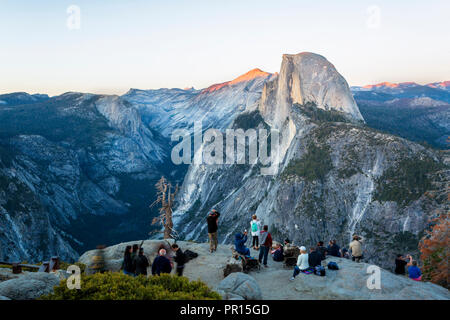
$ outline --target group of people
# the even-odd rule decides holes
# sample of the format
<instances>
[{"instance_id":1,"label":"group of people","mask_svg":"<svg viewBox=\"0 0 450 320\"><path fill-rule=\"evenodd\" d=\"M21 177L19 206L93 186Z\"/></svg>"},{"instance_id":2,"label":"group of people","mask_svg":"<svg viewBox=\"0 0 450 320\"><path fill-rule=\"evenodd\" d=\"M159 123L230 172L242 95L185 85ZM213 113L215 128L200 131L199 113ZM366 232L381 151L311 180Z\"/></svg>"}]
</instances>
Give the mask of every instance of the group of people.
<instances>
[{"instance_id":1,"label":"group of people","mask_svg":"<svg viewBox=\"0 0 450 320\"><path fill-rule=\"evenodd\" d=\"M348 250L344 248L341 249L336 240L330 240L326 248L323 241L319 241L316 246L309 247L309 254L305 246L294 247L289 239L284 239L284 244L278 243L274 245L269 229L268 225L261 226L261 221L253 214L250 224L250 228L252 239L251 243L254 250L259 250L259 263L266 267L269 253L270 252L274 261L281 262L290 255L293 248L300 251L297 260L291 280L294 280L297 275L301 273L310 273L325 260L327 256L340 257L349 259L351 254L352 260L359 263L363 258L362 241L362 237L354 234ZM171 249L175 254L172 262L167 256L167 250L162 246L158 251L158 255L154 260L151 266L152 275L159 275L163 273L171 273L176 262L176 274L182 277L185 264L187 261L186 256L176 243L171 246ZM126 247L122 267L123 273L132 276L147 275L147 269L150 265L142 247L135 245ZM417 262L412 259L411 255L407 255L405 259L400 253L395 260L396 267L395 273L401 275L406 275L405 267L407 267L409 277L414 280L421 281L421 272L417 265ZM214 209L206 217L208 230L210 253L216 252L218 243L218 224L220 213ZM246 245L248 238L248 231L246 230L242 233L236 233L234 243L236 252L245 256L250 257L251 251Z\"/></svg>"},{"instance_id":2,"label":"group of people","mask_svg":"<svg viewBox=\"0 0 450 320\"><path fill-rule=\"evenodd\" d=\"M261 231L261 225L255 214L253 215L251 224L252 244L254 250L259 250L259 256L258 260L267 268L267 260L270 249L273 247L272 235L268 231L268 225L264 225ZM246 229L243 233L237 233L235 236L235 250L239 253L245 256L250 256L250 249L246 247L246 243L248 238L247 235L248 231Z\"/></svg>"},{"instance_id":3,"label":"group of people","mask_svg":"<svg viewBox=\"0 0 450 320\"><path fill-rule=\"evenodd\" d=\"M407 268L408 273L408 277L416 281L421 281L422 277L422 274L420 269L417 264L417 261L413 260L412 256L411 255L407 255L405 259L402 254L398 254L395 260L395 274L402 275L406 275L406 271L405 268Z\"/></svg>"},{"instance_id":4,"label":"group of people","mask_svg":"<svg viewBox=\"0 0 450 320\"><path fill-rule=\"evenodd\" d=\"M353 260L359 262L363 259L362 248L362 238L355 234L352 241L349 245L349 251L345 248L341 249L335 240L330 240L326 248L323 241L319 241L316 246L310 248L309 254L304 246L299 247L300 251L294 273L293 278L301 272L307 272L322 263L320 262L328 256L350 258L350 252ZM293 247L289 239L284 239L284 246L280 243L273 245L273 241L267 225L261 226L261 222L254 214L250 222L250 227L252 239L251 243L254 250L259 250L259 255L258 260L267 268L267 258L270 251L274 261L281 262L285 260L285 248ZM211 252L215 251L217 244L217 240L218 218L220 214L214 209L209 215L207 219L208 223L208 233L213 230L214 234L209 234L210 243L211 247ZM236 253L237 252L245 256L250 256L250 250L246 245L248 238L248 232L246 229L244 232L235 234L235 239L234 241ZM215 242L210 242L213 238Z\"/></svg>"},{"instance_id":5,"label":"group of people","mask_svg":"<svg viewBox=\"0 0 450 320\"><path fill-rule=\"evenodd\" d=\"M175 253L173 263L167 256L167 250L163 247L159 248L157 257L154 260L151 266L152 275L159 275L165 273L170 274L174 266L174 261L176 264L176 274L182 277L186 261L186 256L176 243L171 245L171 250ZM144 254L144 249L136 244L132 246L126 246L122 266L123 273L127 275L134 276L142 275L147 276L147 269L150 265L148 259Z\"/></svg>"}]
</instances>

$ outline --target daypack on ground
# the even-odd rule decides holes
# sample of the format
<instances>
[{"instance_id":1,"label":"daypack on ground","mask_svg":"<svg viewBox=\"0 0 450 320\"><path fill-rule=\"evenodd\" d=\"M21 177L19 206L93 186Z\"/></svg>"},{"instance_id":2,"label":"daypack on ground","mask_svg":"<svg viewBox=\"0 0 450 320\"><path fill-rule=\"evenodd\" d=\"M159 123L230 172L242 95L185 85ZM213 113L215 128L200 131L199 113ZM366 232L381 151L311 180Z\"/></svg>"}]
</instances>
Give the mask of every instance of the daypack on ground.
<instances>
[{"instance_id":1,"label":"daypack on ground","mask_svg":"<svg viewBox=\"0 0 450 320\"><path fill-rule=\"evenodd\" d=\"M327 266L328 266L328 269L333 270L339 270L339 268L336 262L330 261Z\"/></svg>"},{"instance_id":2,"label":"daypack on ground","mask_svg":"<svg viewBox=\"0 0 450 320\"><path fill-rule=\"evenodd\" d=\"M326 272L324 267L320 265L316 266L314 270L314 274L320 276L325 276L326 274Z\"/></svg>"},{"instance_id":3,"label":"daypack on ground","mask_svg":"<svg viewBox=\"0 0 450 320\"><path fill-rule=\"evenodd\" d=\"M297 258L293 257L286 257L284 262L284 266L287 267L294 267L297 263Z\"/></svg>"},{"instance_id":4,"label":"daypack on ground","mask_svg":"<svg viewBox=\"0 0 450 320\"><path fill-rule=\"evenodd\" d=\"M260 264L258 260L258 259L251 257L245 257L243 269L244 272L249 272L253 270L259 270L260 268Z\"/></svg>"},{"instance_id":5,"label":"daypack on ground","mask_svg":"<svg viewBox=\"0 0 450 320\"><path fill-rule=\"evenodd\" d=\"M198 254L190 250L185 250L184 253L185 262L187 262L199 256L198 255Z\"/></svg>"}]
</instances>

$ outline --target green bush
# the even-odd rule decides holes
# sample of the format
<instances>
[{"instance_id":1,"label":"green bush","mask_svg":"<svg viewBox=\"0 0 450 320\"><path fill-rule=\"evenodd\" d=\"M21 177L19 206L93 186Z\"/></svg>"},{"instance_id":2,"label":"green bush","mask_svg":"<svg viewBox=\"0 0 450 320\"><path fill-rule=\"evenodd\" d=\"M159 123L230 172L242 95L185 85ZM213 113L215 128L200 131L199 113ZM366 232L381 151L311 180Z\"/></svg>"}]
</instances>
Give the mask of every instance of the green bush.
<instances>
[{"instance_id":1,"label":"green bush","mask_svg":"<svg viewBox=\"0 0 450 320\"><path fill-rule=\"evenodd\" d=\"M207 287L202 281L190 281L184 277L166 275L146 277L144 276L133 277L119 273L114 273L109 272L81 276L81 289L77 290L69 290L65 280L61 281L60 285L55 287L54 293L45 296L41 296L39 300L220 300L221 296Z\"/></svg>"}]
</instances>

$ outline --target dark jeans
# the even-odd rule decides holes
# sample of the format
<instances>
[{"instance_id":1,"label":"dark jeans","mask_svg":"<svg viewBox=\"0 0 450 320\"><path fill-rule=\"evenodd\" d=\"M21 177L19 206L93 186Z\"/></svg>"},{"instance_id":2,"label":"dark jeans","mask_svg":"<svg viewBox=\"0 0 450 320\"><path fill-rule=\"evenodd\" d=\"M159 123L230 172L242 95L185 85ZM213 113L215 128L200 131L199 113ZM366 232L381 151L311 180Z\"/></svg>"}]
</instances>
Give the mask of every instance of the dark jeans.
<instances>
[{"instance_id":1,"label":"dark jeans","mask_svg":"<svg viewBox=\"0 0 450 320\"><path fill-rule=\"evenodd\" d=\"M300 269L297 265L294 267L293 277L295 278L300 272L304 272L305 271L309 269L301 270Z\"/></svg>"},{"instance_id":2,"label":"dark jeans","mask_svg":"<svg viewBox=\"0 0 450 320\"><path fill-rule=\"evenodd\" d=\"M176 270L176 274L179 276L182 276L183 274L184 269L184 265L180 266L177 266Z\"/></svg>"},{"instance_id":3,"label":"dark jeans","mask_svg":"<svg viewBox=\"0 0 450 320\"><path fill-rule=\"evenodd\" d=\"M264 265L267 265L267 259L270 248L265 246L261 245L259 255L259 259L258 259L261 264L263 262Z\"/></svg>"},{"instance_id":4,"label":"dark jeans","mask_svg":"<svg viewBox=\"0 0 450 320\"><path fill-rule=\"evenodd\" d=\"M254 247L258 247L259 241L259 236L252 236L252 246Z\"/></svg>"}]
</instances>

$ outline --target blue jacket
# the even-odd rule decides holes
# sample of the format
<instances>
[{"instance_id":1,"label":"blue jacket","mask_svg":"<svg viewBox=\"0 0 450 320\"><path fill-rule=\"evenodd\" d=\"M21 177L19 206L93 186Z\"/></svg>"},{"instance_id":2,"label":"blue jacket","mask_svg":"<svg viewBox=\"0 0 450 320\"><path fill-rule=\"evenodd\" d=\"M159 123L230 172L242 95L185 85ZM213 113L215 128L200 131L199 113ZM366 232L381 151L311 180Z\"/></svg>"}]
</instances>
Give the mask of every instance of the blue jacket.
<instances>
[{"instance_id":1,"label":"blue jacket","mask_svg":"<svg viewBox=\"0 0 450 320\"><path fill-rule=\"evenodd\" d=\"M170 260L164 256L157 256L154 261L152 265L152 275L159 275L162 273L170 273L172 269L172 267L170 263Z\"/></svg>"},{"instance_id":2,"label":"blue jacket","mask_svg":"<svg viewBox=\"0 0 450 320\"><path fill-rule=\"evenodd\" d=\"M409 278L416 279L420 277L421 276L421 272L419 268L416 266L411 266L408 268Z\"/></svg>"},{"instance_id":3,"label":"blue jacket","mask_svg":"<svg viewBox=\"0 0 450 320\"><path fill-rule=\"evenodd\" d=\"M249 249L245 246L245 244L247 240L247 235L244 235L240 233L239 233L235 235L235 249L238 253L246 255L249 255L250 253Z\"/></svg>"}]
</instances>

